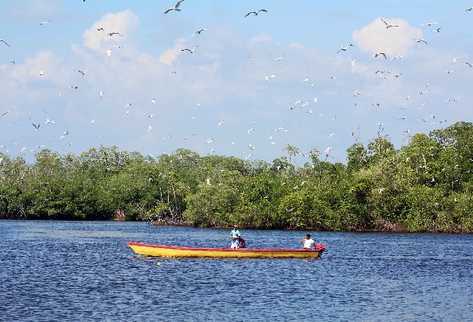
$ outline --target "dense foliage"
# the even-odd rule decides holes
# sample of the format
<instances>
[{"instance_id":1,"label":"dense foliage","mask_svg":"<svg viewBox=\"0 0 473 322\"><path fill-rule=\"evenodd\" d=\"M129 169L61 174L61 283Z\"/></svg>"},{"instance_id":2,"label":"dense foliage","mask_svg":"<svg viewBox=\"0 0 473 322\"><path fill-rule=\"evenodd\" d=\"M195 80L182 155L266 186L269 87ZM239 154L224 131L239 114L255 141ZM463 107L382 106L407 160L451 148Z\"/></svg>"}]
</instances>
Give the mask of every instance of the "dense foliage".
<instances>
[{"instance_id":1,"label":"dense foliage","mask_svg":"<svg viewBox=\"0 0 473 322\"><path fill-rule=\"evenodd\" d=\"M295 167L290 160L299 154L299 148L287 146L288 157L281 157L270 163L244 161L234 157L212 156L201 156L189 150L177 150L173 155L163 155L157 159L120 151L115 148L92 149L78 156L68 155L62 156L48 150L37 153L35 164L29 165L21 158L12 159L0 153L0 218L51 219L110 219L124 213L129 220L151 219L161 223L176 223L203 226L227 226L235 223L245 227L362 231L367 230L473 232L473 124L462 122L441 130L433 131L430 135L415 134L408 145L397 151L386 137L378 137L366 146L358 143L348 148L346 164L323 161L316 150L311 151L308 162L302 167Z\"/></svg>"}]
</instances>

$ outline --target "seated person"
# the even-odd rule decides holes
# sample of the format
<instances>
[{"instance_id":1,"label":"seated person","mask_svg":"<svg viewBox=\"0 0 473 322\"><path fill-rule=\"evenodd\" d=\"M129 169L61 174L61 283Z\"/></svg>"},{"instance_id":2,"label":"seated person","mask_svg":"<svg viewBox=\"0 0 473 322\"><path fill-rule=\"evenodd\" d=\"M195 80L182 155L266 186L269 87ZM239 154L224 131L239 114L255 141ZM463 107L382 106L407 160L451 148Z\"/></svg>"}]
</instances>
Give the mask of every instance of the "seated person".
<instances>
[{"instance_id":1,"label":"seated person","mask_svg":"<svg viewBox=\"0 0 473 322\"><path fill-rule=\"evenodd\" d=\"M316 244L314 240L312 239L310 234L306 234L306 235L302 241L300 242L303 244L303 248L305 249L314 250L315 248L315 244Z\"/></svg>"},{"instance_id":2,"label":"seated person","mask_svg":"<svg viewBox=\"0 0 473 322\"><path fill-rule=\"evenodd\" d=\"M238 248L246 248L246 242L240 235L237 240L238 240Z\"/></svg>"}]
</instances>

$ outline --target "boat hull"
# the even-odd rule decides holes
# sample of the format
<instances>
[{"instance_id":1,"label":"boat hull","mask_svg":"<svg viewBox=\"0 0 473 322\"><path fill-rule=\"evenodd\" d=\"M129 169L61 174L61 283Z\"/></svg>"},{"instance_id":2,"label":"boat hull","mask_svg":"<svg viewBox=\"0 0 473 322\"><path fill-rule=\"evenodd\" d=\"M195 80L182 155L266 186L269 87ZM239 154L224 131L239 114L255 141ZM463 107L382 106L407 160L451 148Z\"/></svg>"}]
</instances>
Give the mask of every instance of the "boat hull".
<instances>
[{"instance_id":1,"label":"boat hull","mask_svg":"<svg viewBox=\"0 0 473 322\"><path fill-rule=\"evenodd\" d=\"M135 253L140 255L158 257L186 258L303 258L319 258L322 252L321 251L298 249L255 249L247 248L243 249L209 248L200 248L186 247L168 246L136 242L129 242L128 245L133 251Z\"/></svg>"}]
</instances>

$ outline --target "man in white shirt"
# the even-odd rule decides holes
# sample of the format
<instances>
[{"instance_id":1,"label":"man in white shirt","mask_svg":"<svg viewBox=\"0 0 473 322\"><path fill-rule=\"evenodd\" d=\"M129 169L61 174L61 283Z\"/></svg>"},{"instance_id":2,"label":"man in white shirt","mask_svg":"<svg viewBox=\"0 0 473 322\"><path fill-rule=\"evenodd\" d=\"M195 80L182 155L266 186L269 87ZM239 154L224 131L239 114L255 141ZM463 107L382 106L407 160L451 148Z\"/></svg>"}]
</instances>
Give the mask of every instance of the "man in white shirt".
<instances>
[{"instance_id":1,"label":"man in white shirt","mask_svg":"<svg viewBox=\"0 0 473 322\"><path fill-rule=\"evenodd\" d=\"M306 249L312 250L315 249L315 244L316 244L314 240L312 239L310 234L306 234L306 235L302 241L300 242L303 244L303 248Z\"/></svg>"},{"instance_id":2,"label":"man in white shirt","mask_svg":"<svg viewBox=\"0 0 473 322\"><path fill-rule=\"evenodd\" d=\"M231 247L232 249L236 249L239 248L240 245L239 240L241 237L241 235L238 229L238 226L234 224L233 229L230 234L231 234L231 240L232 238Z\"/></svg>"}]
</instances>

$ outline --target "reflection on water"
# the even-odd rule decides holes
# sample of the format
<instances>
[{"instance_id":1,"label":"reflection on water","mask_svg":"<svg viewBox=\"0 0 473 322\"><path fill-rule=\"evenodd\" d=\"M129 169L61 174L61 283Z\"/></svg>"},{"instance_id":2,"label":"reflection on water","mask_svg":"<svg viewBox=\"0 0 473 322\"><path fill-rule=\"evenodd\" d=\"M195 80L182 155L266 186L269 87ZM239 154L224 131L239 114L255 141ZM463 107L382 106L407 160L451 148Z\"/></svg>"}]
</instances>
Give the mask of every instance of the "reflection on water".
<instances>
[{"instance_id":1,"label":"reflection on water","mask_svg":"<svg viewBox=\"0 0 473 322\"><path fill-rule=\"evenodd\" d=\"M132 240L178 245L221 247L228 245L228 231L172 227L153 227L143 223L103 222L0 221L0 281L0 295L1 321L200 321L204 320L243 321L251 320L308 321L473 321L473 235L314 233L316 239L328 244L328 251L321 260L209 260L189 259L181 260L145 258L133 255L126 242ZM267 231L245 230L244 235L252 247L298 247L304 232Z\"/></svg>"}]
</instances>

